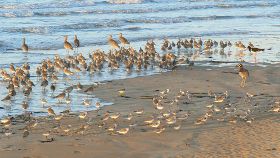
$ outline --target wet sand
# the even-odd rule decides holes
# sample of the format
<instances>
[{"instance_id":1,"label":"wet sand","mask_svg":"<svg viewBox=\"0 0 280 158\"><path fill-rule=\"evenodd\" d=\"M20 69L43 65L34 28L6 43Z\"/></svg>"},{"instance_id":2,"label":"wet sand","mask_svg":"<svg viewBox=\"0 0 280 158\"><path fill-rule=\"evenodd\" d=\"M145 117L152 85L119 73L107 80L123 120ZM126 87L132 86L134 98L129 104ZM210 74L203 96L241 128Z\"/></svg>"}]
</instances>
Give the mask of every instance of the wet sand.
<instances>
[{"instance_id":1,"label":"wet sand","mask_svg":"<svg viewBox=\"0 0 280 158\"><path fill-rule=\"evenodd\" d=\"M107 101L115 103L113 105L103 107L98 111L91 111L85 119L79 119L78 114L72 113L66 115L59 121L54 121L52 117L43 117L37 118L38 125L29 129L29 135L23 139L24 128L33 118L21 117L16 117L9 128L13 134L8 137L4 135L5 130L2 126L0 141L0 153L2 158L27 157L33 158L58 157L91 157L172 157L280 157L280 121L279 112L270 111L278 104L274 103L280 99L279 75L280 75L279 64L266 67L251 66L244 64L251 74L248 83L243 89L239 87L240 79L234 67L219 68L207 67L195 67L191 70L187 67L180 67L174 71L151 76L141 77L130 79L109 81L95 88L92 94ZM166 128L161 134L154 133L155 129L144 123L145 120L150 120L152 115L159 116L160 111L155 109L151 99L166 89L171 89L164 99L164 108L161 112L166 114L169 110L176 113L177 122L171 126L165 122L165 118L160 118L161 122L160 128ZM214 103L214 97L207 94L209 90L218 95L228 92L228 97L221 103ZM116 130L129 127L129 131L125 136L107 130L115 123L119 125ZM111 114L120 113L120 118L115 121L110 118L106 121L102 121L106 113ZM196 124L198 119L205 115L209 110L213 113L203 124ZM177 96L180 89L190 95L178 97L178 102L172 104L172 99ZM126 96L121 98L118 94L118 90L126 88ZM41 135L47 131L51 132L48 140ZM133 117L130 121L126 119L131 112ZM178 125L182 125L178 131L173 128ZM253 97L245 96L248 91ZM143 110L142 115L135 112ZM205 107L212 104L212 108ZM69 128L69 132L62 131Z\"/></svg>"}]
</instances>

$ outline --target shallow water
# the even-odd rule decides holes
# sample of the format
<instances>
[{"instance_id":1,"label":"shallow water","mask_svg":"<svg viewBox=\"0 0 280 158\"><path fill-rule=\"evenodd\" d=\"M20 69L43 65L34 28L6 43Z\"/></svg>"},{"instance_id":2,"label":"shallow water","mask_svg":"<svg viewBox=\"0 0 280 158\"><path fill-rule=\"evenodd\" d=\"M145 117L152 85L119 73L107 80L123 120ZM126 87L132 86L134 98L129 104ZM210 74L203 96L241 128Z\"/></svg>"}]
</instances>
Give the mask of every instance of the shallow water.
<instances>
[{"instance_id":1,"label":"shallow water","mask_svg":"<svg viewBox=\"0 0 280 158\"><path fill-rule=\"evenodd\" d=\"M258 0L254 1L240 0L176 0L172 1L168 0L110 0L106 1L98 0L94 1L88 0L63 0L59 1L53 0L39 0L35 1L29 0L12 0L8 1L0 0L0 20L2 23L0 27L0 68L7 68L10 63L17 65L21 65L27 61L33 68L39 64L44 58L53 58L54 54L67 55L63 48L63 35L69 35L69 41L73 41L73 34L76 33L80 39L82 47L78 50L86 55L94 49L101 48L107 51L109 46L106 46L107 36L112 33L115 39L118 33L122 32L126 38L130 40L133 46L137 49L145 43L145 41L151 38L155 40L159 51L161 40L165 37L172 39L197 37L195 38L222 40L230 40L233 42L240 40L246 44L250 41L255 44L267 49L272 48L256 55L245 52L244 56L233 47L222 52L218 49L211 54L207 54L199 52L182 50L181 51L173 50L178 56L187 56L203 65L217 66L217 64L208 64L208 61L215 61L236 62L243 59L247 62L260 64L273 63L279 63L280 59L280 20L280 2L277 0ZM127 73L123 70L118 70L112 74L108 69L92 76L80 74L82 78L70 82L73 84L80 82L86 84L107 80L111 80L159 73L161 70L156 67L147 71ZM46 110L41 105L39 100L42 98L48 99L50 105L55 105L55 111L61 111L67 108L65 105L57 105L55 100L51 99L49 91L43 95L39 86L35 87L29 100L30 110L39 113ZM24 99L19 91L18 94L12 102L1 102L0 107L0 117L9 114L17 114L22 113L21 104ZM73 111L91 110L93 107L85 108L81 103L81 98L92 97L84 94L72 92L72 98L73 102L71 107ZM27 38L27 42L31 50L29 54L23 54L19 49L21 46L21 40L23 36ZM7 93L5 88L6 84L0 80L0 98L3 98ZM62 90L71 83L58 82L59 89L56 94L62 91ZM98 99L93 97L93 105ZM229 64L218 64L219 67ZM36 76L32 80L36 83ZM34 73L34 68L30 74ZM63 75L60 80L63 81Z\"/></svg>"}]
</instances>

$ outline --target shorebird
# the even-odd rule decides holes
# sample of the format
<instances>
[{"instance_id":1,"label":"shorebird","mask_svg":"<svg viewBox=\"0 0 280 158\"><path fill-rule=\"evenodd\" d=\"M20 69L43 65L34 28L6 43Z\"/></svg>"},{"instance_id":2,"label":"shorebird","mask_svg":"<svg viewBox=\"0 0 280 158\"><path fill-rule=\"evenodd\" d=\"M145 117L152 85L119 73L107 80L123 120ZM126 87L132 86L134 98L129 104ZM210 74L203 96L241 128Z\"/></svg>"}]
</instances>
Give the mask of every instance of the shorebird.
<instances>
[{"instance_id":1,"label":"shorebird","mask_svg":"<svg viewBox=\"0 0 280 158\"><path fill-rule=\"evenodd\" d=\"M221 110L221 109L215 106L214 109L215 112L220 112Z\"/></svg>"},{"instance_id":2,"label":"shorebird","mask_svg":"<svg viewBox=\"0 0 280 158\"><path fill-rule=\"evenodd\" d=\"M43 108L44 106L44 105L48 103L46 99L44 98L42 98L41 101Z\"/></svg>"},{"instance_id":3,"label":"shorebird","mask_svg":"<svg viewBox=\"0 0 280 158\"><path fill-rule=\"evenodd\" d=\"M111 47L115 49L119 49L120 47L116 41L112 38L112 35L109 35L108 39L108 43Z\"/></svg>"},{"instance_id":4,"label":"shorebird","mask_svg":"<svg viewBox=\"0 0 280 158\"><path fill-rule=\"evenodd\" d=\"M93 92L94 90L94 86L91 86L84 90L85 93L89 92Z\"/></svg>"},{"instance_id":5,"label":"shorebird","mask_svg":"<svg viewBox=\"0 0 280 158\"><path fill-rule=\"evenodd\" d=\"M68 96L65 100L65 101L68 106L72 101Z\"/></svg>"},{"instance_id":6,"label":"shorebird","mask_svg":"<svg viewBox=\"0 0 280 158\"><path fill-rule=\"evenodd\" d=\"M98 110L101 106L101 103L100 102L96 102L95 106Z\"/></svg>"},{"instance_id":7,"label":"shorebird","mask_svg":"<svg viewBox=\"0 0 280 158\"><path fill-rule=\"evenodd\" d=\"M153 117L152 119L144 121L145 124L151 124L155 121Z\"/></svg>"},{"instance_id":8,"label":"shorebird","mask_svg":"<svg viewBox=\"0 0 280 158\"><path fill-rule=\"evenodd\" d=\"M235 46L241 50L245 50L246 48L244 44L240 41L236 42L235 41Z\"/></svg>"},{"instance_id":9,"label":"shorebird","mask_svg":"<svg viewBox=\"0 0 280 158\"><path fill-rule=\"evenodd\" d=\"M57 121L60 121L63 117L63 115L60 115L53 118Z\"/></svg>"},{"instance_id":10,"label":"shorebird","mask_svg":"<svg viewBox=\"0 0 280 158\"><path fill-rule=\"evenodd\" d=\"M238 64L235 66L239 68L238 72L239 70L239 75L241 78L242 79L240 85L241 87L245 87L246 80L248 79L249 75L249 71L248 70L244 68L242 64Z\"/></svg>"},{"instance_id":11,"label":"shorebird","mask_svg":"<svg viewBox=\"0 0 280 158\"><path fill-rule=\"evenodd\" d=\"M25 36L22 41L22 45L21 48L23 52L28 52L28 47L25 40Z\"/></svg>"},{"instance_id":12,"label":"shorebird","mask_svg":"<svg viewBox=\"0 0 280 158\"><path fill-rule=\"evenodd\" d=\"M176 125L178 126L174 126L173 129L175 130L179 130L181 127L181 125Z\"/></svg>"},{"instance_id":13,"label":"shorebird","mask_svg":"<svg viewBox=\"0 0 280 158\"><path fill-rule=\"evenodd\" d=\"M57 82L58 80L58 79L57 75L53 74L52 75L51 77L52 81Z\"/></svg>"},{"instance_id":14,"label":"shorebird","mask_svg":"<svg viewBox=\"0 0 280 158\"><path fill-rule=\"evenodd\" d=\"M247 47L250 52L258 52L266 50L264 49L253 47L251 47L250 45Z\"/></svg>"},{"instance_id":15,"label":"shorebird","mask_svg":"<svg viewBox=\"0 0 280 158\"><path fill-rule=\"evenodd\" d=\"M227 47L232 47L232 44L229 40L227 45L229 46Z\"/></svg>"},{"instance_id":16,"label":"shorebird","mask_svg":"<svg viewBox=\"0 0 280 158\"><path fill-rule=\"evenodd\" d=\"M29 134L29 132L26 128L23 133L23 138L26 138Z\"/></svg>"},{"instance_id":17,"label":"shorebird","mask_svg":"<svg viewBox=\"0 0 280 158\"><path fill-rule=\"evenodd\" d=\"M154 132L158 134L162 133L165 129L163 126L162 128L156 129Z\"/></svg>"},{"instance_id":18,"label":"shorebird","mask_svg":"<svg viewBox=\"0 0 280 158\"><path fill-rule=\"evenodd\" d=\"M116 132L123 135L127 134L129 130L129 128L123 128L117 131Z\"/></svg>"},{"instance_id":19,"label":"shorebird","mask_svg":"<svg viewBox=\"0 0 280 158\"><path fill-rule=\"evenodd\" d=\"M115 123L114 122L113 126L109 127L108 128L107 130L111 132L115 131L115 129L116 129L118 125Z\"/></svg>"},{"instance_id":20,"label":"shorebird","mask_svg":"<svg viewBox=\"0 0 280 158\"><path fill-rule=\"evenodd\" d=\"M80 42L78 38L77 39L77 35L74 35L74 45L78 53L78 47L80 46Z\"/></svg>"},{"instance_id":21,"label":"shorebird","mask_svg":"<svg viewBox=\"0 0 280 158\"><path fill-rule=\"evenodd\" d=\"M69 98L69 93L70 93L73 91L74 87L74 86L70 86L66 88L65 91L67 94L68 92L68 96Z\"/></svg>"},{"instance_id":22,"label":"shorebird","mask_svg":"<svg viewBox=\"0 0 280 158\"><path fill-rule=\"evenodd\" d=\"M164 108L160 102L155 105L155 106L157 110L161 110L164 109Z\"/></svg>"},{"instance_id":23,"label":"shorebird","mask_svg":"<svg viewBox=\"0 0 280 158\"><path fill-rule=\"evenodd\" d=\"M12 73L14 73L16 70L13 63L11 63L9 68Z\"/></svg>"},{"instance_id":24,"label":"shorebird","mask_svg":"<svg viewBox=\"0 0 280 158\"><path fill-rule=\"evenodd\" d=\"M47 111L50 116L54 115L55 116L56 115L54 111L50 106L47 110Z\"/></svg>"},{"instance_id":25,"label":"shorebird","mask_svg":"<svg viewBox=\"0 0 280 158\"><path fill-rule=\"evenodd\" d=\"M122 45L125 46L127 43L129 46L130 42L124 37L123 37L122 33L119 33L119 39Z\"/></svg>"},{"instance_id":26,"label":"shorebird","mask_svg":"<svg viewBox=\"0 0 280 158\"><path fill-rule=\"evenodd\" d=\"M78 84L76 86L77 90L82 90L83 88L83 84L82 86L80 82L78 82Z\"/></svg>"},{"instance_id":27,"label":"shorebird","mask_svg":"<svg viewBox=\"0 0 280 158\"><path fill-rule=\"evenodd\" d=\"M69 53L69 51L73 50L73 48L71 44L67 41L68 37L67 35L65 36L64 37L64 48L65 48L67 53Z\"/></svg>"},{"instance_id":28,"label":"shorebird","mask_svg":"<svg viewBox=\"0 0 280 158\"><path fill-rule=\"evenodd\" d=\"M6 97L1 100L2 101L7 101L12 99L10 95L8 94Z\"/></svg>"},{"instance_id":29,"label":"shorebird","mask_svg":"<svg viewBox=\"0 0 280 158\"><path fill-rule=\"evenodd\" d=\"M75 74L74 73L65 67L63 71L65 75L66 74L68 76Z\"/></svg>"},{"instance_id":30,"label":"shorebird","mask_svg":"<svg viewBox=\"0 0 280 158\"><path fill-rule=\"evenodd\" d=\"M50 87L50 88L52 92L52 96L56 88L53 82Z\"/></svg>"},{"instance_id":31,"label":"shorebird","mask_svg":"<svg viewBox=\"0 0 280 158\"><path fill-rule=\"evenodd\" d=\"M12 123L11 122L11 118L7 117L8 118L5 118L1 120L0 119L0 123L4 125Z\"/></svg>"},{"instance_id":32,"label":"shorebird","mask_svg":"<svg viewBox=\"0 0 280 158\"><path fill-rule=\"evenodd\" d=\"M253 48L254 47L256 47L250 42L249 41L248 46L249 46Z\"/></svg>"},{"instance_id":33,"label":"shorebird","mask_svg":"<svg viewBox=\"0 0 280 158\"><path fill-rule=\"evenodd\" d=\"M67 134L70 130L70 128L67 128L65 129L62 130Z\"/></svg>"},{"instance_id":34,"label":"shorebird","mask_svg":"<svg viewBox=\"0 0 280 158\"><path fill-rule=\"evenodd\" d=\"M158 121L154 121L150 126L154 128L158 128L159 127L161 123L160 120L156 120Z\"/></svg>"},{"instance_id":35,"label":"shorebird","mask_svg":"<svg viewBox=\"0 0 280 158\"><path fill-rule=\"evenodd\" d=\"M166 122L168 125L175 124L177 120L176 121L176 116L172 116L172 117L166 119Z\"/></svg>"},{"instance_id":36,"label":"shorebird","mask_svg":"<svg viewBox=\"0 0 280 158\"><path fill-rule=\"evenodd\" d=\"M139 109L135 111L133 111L137 114L139 114L137 115L143 114L144 110L145 109Z\"/></svg>"},{"instance_id":37,"label":"shorebird","mask_svg":"<svg viewBox=\"0 0 280 158\"><path fill-rule=\"evenodd\" d=\"M38 124L37 120L33 120L35 121L31 121L28 125L29 128L35 128Z\"/></svg>"},{"instance_id":38,"label":"shorebird","mask_svg":"<svg viewBox=\"0 0 280 158\"><path fill-rule=\"evenodd\" d=\"M215 105L212 104L210 104L205 107L210 108L211 108Z\"/></svg>"},{"instance_id":39,"label":"shorebird","mask_svg":"<svg viewBox=\"0 0 280 158\"><path fill-rule=\"evenodd\" d=\"M81 119L85 119L87 115L87 112L83 112L79 114L79 118Z\"/></svg>"},{"instance_id":40,"label":"shorebird","mask_svg":"<svg viewBox=\"0 0 280 158\"><path fill-rule=\"evenodd\" d=\"M220 44L221 49L223 49L227 47L227 42L223 42L221 39Z\"/></svg>"},{"instance_id":41,"label":"shorebird","mask_svg":"<svg viewBox=\"0 0 280 158\"><path fill-rule=\"evenodd\" d=\"M225 98L225 96L224 95L218 96L215 94L214 93L215 98L214 102L216 103L220 103L224 102Z\"/></svg>"},{"instance_id":42,"label":"shorebird","mask_svg":"<svg viewBox=\"0 0 280 158\"><path fill-rule=\"evenodd\" d=\"M131 117L133 117L131 113L125 118L125 119L129 121L133 118Z\"/></svg>"},{"instance_id":43,"label":"shorebird","mask_svg":"<svg viewBox=\"0 0 280 158\"><path fill-rule=\"evenodd\" d=\"M120 113L118 113L116 114L110 115L110 118L114 120L118 119L120 115Z\"/></svg>"},{"instance_id":44,"label":"shorebird","mask_svg":"<svg viewBox=\"0 0 280 158\"><path fill-rule=\"evenodd\" d=\"M280 107L274 107L269 111L276 112L280 112Z\"/></svg>"},{"instance_id":45,"label":"shorebird","mask_svg":"<svg viewBox=\"0 0 280 158\"><path fill-rule=\"evenodd\" d=\"M110 117L109 113L105 113L102 119L102 121L107 121Z\"/></svg>"},{"instance_id":46,"label":"shorebird","mask_svg":"<svg viewBox=\"0 0 280 158\"><path fill-rule=\"evenodd\" d=\"M46 79L41 82L41 87L43 88L44 92L45 90L48 85L48 80Z\"/></svg>"},{"instance_id":47,"label":"shorebird","mask_svg":"<svg viewBox=\"0 0 280 158\"><path fill-rule=\"evenodd\" d=\"M39 79L42 73L42 71L41 67L37 67L36 70L37 79Z\"/></svg>"},{"instance_id":48,"label":"shorebird","mask_svg":"<svg viewBox=\"0 0 280 158\"><path fill-rule=\"evenodd\" d=\"M65 98L66 94L64 90L63 92L54 97L55 99L56 97L59 101L60 103L61 101L61 100Z\"/></svg>"},{"instance_id":49,"label":"shorebird","mask_svg":"<svg viewBox=\"0 0 280 158\"><path fill-rule=\"evenodd\" d=\"M126 93L125 95L125 89L124 88L119 90L118 91L120 97L125 97Z\"/></svg>"},{"instance_id":50,"label":"shorebird","mask_svg":"<svg viewBox=\"0 0 280 158\"><path fill-rule=\"evenodd\" d=\"M29 106L27 102L25 101L23 101L22 106L22 107L25 111Z\"/></svg>"},{"instance_id":51,"label":"shorebird","mask_svg":"<svg viewBox=\"0 0 280 158\"><path fill-rule=\"evenodd\" d=\"M237 123L237 118L235 117L233 117L229 119L229 122L235 124Z\"/></svg>"},{"instance_id":52,"label":"shorebird","mask_svg":"<svg viewBox=\"0 0 280 158\"><path fill-rule=\"evenodd\" d=\"M196 120L195 124L198 125L205 123L207 121L208 117L203 116L203 117Z\"/></svg>"},{"instance_id":53,"label":"shorebird","mask_svg":"<svg viewBox=\"0 0 280 158\"><path fill-rule=\"evenodd\" d=\"M50 131L49 131L46 133L41 134L47 139L45 140L49 140L48 136L49 138L50 135Z\"/></svg>"},{"instance_id":54,"label":"shorebird","mask_svg":"<svg viewBox=\"0 0 280 158\"><path fill-rule=\"evenodd\" d=\"M87 107L91 105L91 101L88 99L84 99L83 101L83 105Z\"/></svg>"},{"instance_id":55,"label":"shorebird","mask_svg":"<svg viewBox=\"0 0 280 158\"><path fill-rule=\"evenodd\" d=\"M161 95L165 95L169 93L170 91L170 89L166 89L166 90L160 92Z\"/></svg>"}]
</instances>

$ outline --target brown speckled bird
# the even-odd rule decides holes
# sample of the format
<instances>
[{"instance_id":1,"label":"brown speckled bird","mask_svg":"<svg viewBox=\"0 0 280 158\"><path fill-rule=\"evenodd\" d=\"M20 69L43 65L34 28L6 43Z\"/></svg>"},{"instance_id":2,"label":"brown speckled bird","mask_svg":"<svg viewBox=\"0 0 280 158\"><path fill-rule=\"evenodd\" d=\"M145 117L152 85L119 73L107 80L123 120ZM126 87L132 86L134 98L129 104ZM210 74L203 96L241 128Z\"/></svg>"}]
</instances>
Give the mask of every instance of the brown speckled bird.
<instances>
[{"instance_id":1,"label":"brown speckled bird","mask_svg":"<svg viewBox=\"0 0 280 158\"><path fill-rule=\"evenodd\" d=\"M244 68L242 64L238 64L235 66L239 68L238 73L239 71L239 75L241 78L242 79L240 85L241 87L245 87L246 80L248 79L249 75L249 71L248 70Z\"/></svg>"},{"instance_id":2,"label":"brown speckled bird","mask_svg":"<svg viewBox=\"0 0 280 158\"><path fill-rule=\"evenodd\" d=\"M112 35L109 35L108 39L108 43L111 47L115 49L120 48L120 47L116 41L112 38Z\"/></svg>"},{"instance_id":3,"label":"brown speckled bird","mask_svg":"<svg viewBox=\"0 0 280 158\"><path fill-rule=\"evenodd\" d=\"M78 47L80 47L80 42L78 38L77 39L77 35L74 35L74 45L76 49L77 53L78 51Z\"/></svg>"},{"instance_id":4,"label":"brown speckled bird","mask_svg":"<svg viewBox=\"0 0 280 158\"><path fill-rule=\"evenodd\" d=\"M125 46L126 44L130 44L130 42L124 37L123 37L122 33L119 33L119 39L122 45Z\"/></svg>"},{"instance_id":5,"label":"brown speckled bird","mask_svg":"<svg viewBox=\"0 0 280 158\"><path fill-rule=\"evenodd\" d=\"M67 41L68 37L69 36L64 36L64 47L69 54L70 49L71 50L73 50L73 48L71 44Z\"/></svg>"},{"instance_id":6,"label":"brown speckled bird","mask_svg":"<svg viewBox=\"0 0 280 158\"><path fill-rule=\"evenodd\" d=\"M22 42L22 46L21 47L23 52L28 52L28 47L25 41L25 38L23 38Z\"/></svg>"}]
</instances>

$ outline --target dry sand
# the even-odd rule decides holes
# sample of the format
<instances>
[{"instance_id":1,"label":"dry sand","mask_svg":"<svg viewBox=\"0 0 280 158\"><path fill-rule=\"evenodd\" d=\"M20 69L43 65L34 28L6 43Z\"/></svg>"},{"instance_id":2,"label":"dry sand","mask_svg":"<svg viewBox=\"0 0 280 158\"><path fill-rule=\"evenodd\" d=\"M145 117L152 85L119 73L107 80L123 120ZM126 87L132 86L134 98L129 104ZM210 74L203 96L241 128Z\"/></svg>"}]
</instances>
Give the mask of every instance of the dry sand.
<instances>
[{"instance_id":1,"label":"dry sand","mask_svg":"<svg viewBox=\"0 0 280 158\"><path fill-rule=\"evenodd\" d=\"M50 117L37 118L38 125L30 129L28 137L23 138L23 130L29 121L23 121L22 118L29 120L29 118L23 117L14 119L10 128L13 134L8 137L4 135L5 130L2 126L0 141L0 158L44 158L65 157L70 158L79 157L83 158L104 157L123 157L154 157L158 158L163 157L280 157L280 120L279 113L270 111L276 105L275 101L279 101L280 97L279 77L280 73L279 65L272 65L268 67L246 66L250 72L250 78L245 88L239 88L240 79L233 67L221 68L215 68L195 67L191 70L187 68L179 68L175 71L165 73L157 75L108 82L95 88L94 95L107 101L113 102L113 106L107 106L98 111L89 112L86 119L79 119L77 114L71 114L63 117L61 121L55 121ZM171 92L166 95L163 114L169 110L176 111L177 121L175 125L166 125L163 118L161 127L166 129L158 135L151 126L145 125L144 121L151 119L153 114L159 116L159 111L154 108L151 97L168 88ZM117 129L125 128L134 125L125 136L114 133L106 130L114 124L114 120L101 121L107 111L111 115L118 112L122 115L115 121L118 125ZM214 97L208 96L208 90L220 95L227 91L229 95L222 103L214 103ZM179 98L178 105L169 102L176 96L180 89L189 92L191 100L185 96ZM206 121L198 125L194 123L212 109L213 115ZM126 88L126 97L119 97L117 90ZM50 130L49 142L41 135ZM129 121L125 119L132 112L133 118ZM182 129L176 130L172 128L180 124ZM144 110L143 114L137 114L133 111ZM247 92L254 95L252 98L246 97ZM67 133L62 130L67 128L71 130ZM181 119L187 114L189 115L187 119ZM211 109L205 106L213 104ZM97 126L105 122L101 128ZM89 125L85 130L83 125Z\"/></svg>"}]
</instances>

